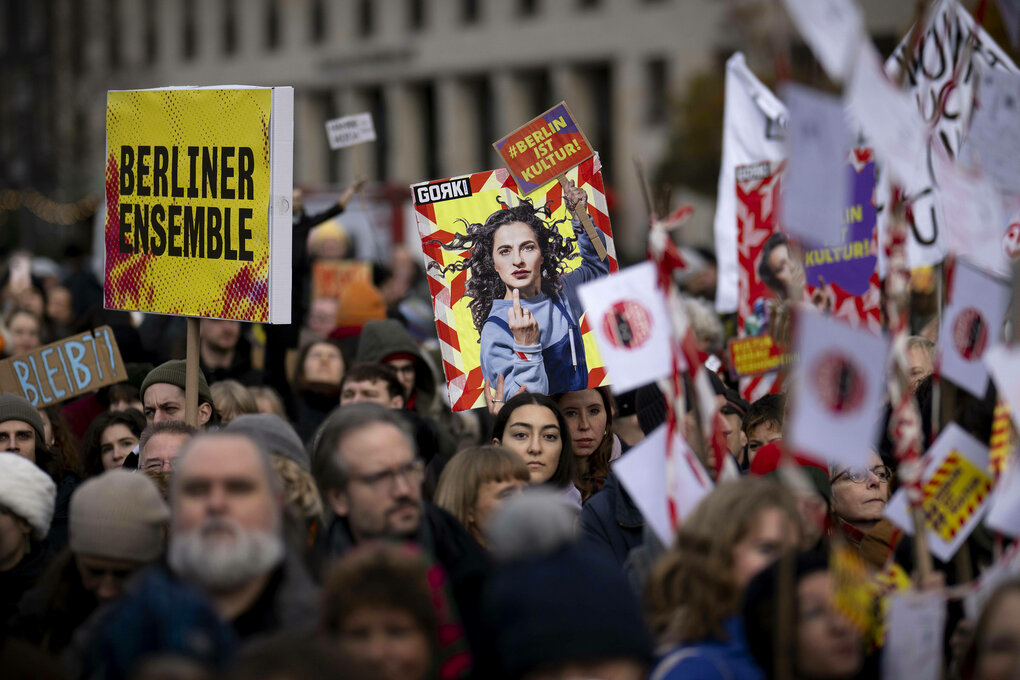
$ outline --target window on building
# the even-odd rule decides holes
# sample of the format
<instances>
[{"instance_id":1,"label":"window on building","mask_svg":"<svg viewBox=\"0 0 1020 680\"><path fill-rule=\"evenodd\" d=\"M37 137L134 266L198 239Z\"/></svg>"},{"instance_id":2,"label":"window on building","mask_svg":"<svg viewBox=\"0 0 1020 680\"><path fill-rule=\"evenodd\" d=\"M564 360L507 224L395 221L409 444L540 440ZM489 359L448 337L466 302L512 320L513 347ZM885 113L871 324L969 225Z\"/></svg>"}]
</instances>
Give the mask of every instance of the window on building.
<instances>
[{"instance_id":1,"label":"window on building","mask_svg":"<svg viewBox=\"0 0 1020 680\"><path fill-rule=\"evenodd\" d=\"M592 114L592 121L580 121L593 148L599 152L607 183L612 182L612 152L614 140L613 135L613 108L610 67L606 64L597 64L583 69L586 88L589 94L590 110Z\"/></svg>"},{"instance_id":2,"label":"window on building","mask_svg":"<svg viewBox=\"0 0 1020 680\"><path fill-rule=\"evenodd\" d=\"M145 0L143 12L143 33L144 55L145 63L151 65L155 63L158 57L157 18L157 8L155 0ZM83 3L72 3L72 8L79 8ZM79 32L75 31L74 33L76 41ZM74 18L75 26L80 25Z\"/></svg>"},{"instance_id":3,"label":"window on building","mask_svg":"<svg viewBox=\"0 0 1020 680\"><path fill-rule=\"evenodd\" d=\"M466 24L476 23L479 19L480 15L480 5L479 0L461 0L461 21Z\"/></svg>"},{"instance_id":4,"label":"window on building","mask_svg":"<svg viewBox=\"0 0 1020 680\"><path fill-rule=\"evenodd\" d=\"M411 31L420 30L425 27L426 21L426 11L425 0L408 0L407 4L408 18L408 26Z\"/></svg>"},{"instance_id":5,"label":"window on building","mask_svg":"<svg viewBox=\"0 0 1020 680\"><path fill-rule=\"evenodd\" d=\"M356 24L359 36L366 37L373 34L375 27L375 20L373 4L373 0L359 0L357 6L357 11Z\"/></svg>"},{"instance_id":6,"label":"window on building","mask_svg":"<svg viewBox=\"0 0 1020 680\"><path fill-rule=\"evenodd\" d=\"M197 50L197 32L194 0L183 0L182 7L182 55L185 60L190 60L195 57Z\"/></svg>"},{"instance_id":7,"label":"window on building","mask_svg":"<svg viewBox=\"0 0 1020 680\"><path fill-rule=\"evenodd\" d=\"M440 169L438 141L439 137L436 94L434 83L424 83L419 89L420 105L419 109L422 113L423 150L424 162L424 177L440 177Z\"/></svg>"},{"instance_id":8,"label":"window on building","mask_svg":"<svg viewBox=\"0 0 1020 680\"><path fill-rule=\"evenodd\" d=\"M118 69L121 64L121 40L122 26L120 14L120 2L117 0L107 0L106 5L106 24L108 32L107 42L107 62L109 69L114 70Z\"/></svg>"},{"instance_id":9,"label":"window on building","mask_svg":"<svg viewBox=\"0 0 1020 680\"><path fill-rule=\"evenodd\" d=\"M476 112L477 120L477 135L474 141L475 152L474 167L492 167L493 163L500 164L491 143L500 134L494 129L495 115L495 109L494 92L489 79L485 75L468 79L466 85L471 98L472 110Z\"/></svg>"},{"instance_id":10,"label":"window on building","mask_svg":"<svg viewBox=\"0 0 1020 680\"><path fill-rule=\"evenodd\" d=\"M273 50L279 47L281 34L280 19L278 0L266 0L265 27L266 48L270 50Z\"/></svg>"},{"instance_id":11,"label":"window on building","mask_svg":"<svg viewBox=\"0 0 1020 680\"><path fill-rule=\"evenodd\" d=\"M538 0L518 0L519 2L518 9L519 7L519 14L526 16L534 15L538 9Z\"/></svg>"},{"instance_id":12,"label":"window on building","mask_svg":"<svg viewBox=\"0 0 1020 680\"><path fill-rule=\"evenodd\" d=\"M84 3L71 3L70 10L70 29L69 33L71 38L70 49L71 72L75 75L81 75L84 70L84 44L87 31L79 30L85 25L84 8Z\"/></svg>"},{"instance_id":13,"label":"window on building","mask_svg":"<svg viewBox=\"0 0 1020 680\"><path fill-rule=\"evenodd\" d=\"M649 123L654 124L663 123L667 119L669 103L668 64L665 59L657 58L650 60L647 64L647 101L646 118Z\"/></svg>"},{"instance_id":14,"label":"window on building","mask_svg":"<svg viewBox=\"0 0 1020 680\"><path fill-rule=\"evenodd\" d=\"M368 108L371 113L377 138L374 143L375 175L381 180L387 180L390 174L388 164L388 128L386 99L382 88L374 87L364 93Z\"/></svg>"},{"instance_id":15,"label":"window on building","mask_svg":"<svg viewBox=\"0 0 1020 680\"><path fill-rule=\"evenodd\" d=\"M522 83L528 94L529 100L529 110L538 112L547 110L556 102L552 101L552 90L549 72L544 69L522 72L520 76Z\"/></svg>"},{"instance_id":16,"label":"window on building","mask_svg":"<svg viewBox=\"0 0 1020 680\"><path fill-rule=\"evenodd\" d=\"M325 39L327 24L327 10L325 0L312 0L310 10L309 21L310 19L310 36L313 43L321 43Z\"/></svg>"},{"instance_id":17,"label":"window on building","mask_svg":"<svg viewBox=\"0 0 1020 680\"><path fill-rule=\"evenodd\" d=\"M74 113L73 118L74 123L72 136L71 149L72 156L76 164L81 164L86 161L88 154L88 122L87 117L83 111L79 110Z\"/></svg>"},{"instance_id":18,"label":"window on building","mask_svg":"<svg viewBox=\"0 0 1020 680\"><path fill-rule=\"evenodd\" d=\"M222 40L222 45L223 53L228 55L233 54L237 51L237 11L236 0L223 0L222 29L223 33Z\"/></svg>"}]
</instances>

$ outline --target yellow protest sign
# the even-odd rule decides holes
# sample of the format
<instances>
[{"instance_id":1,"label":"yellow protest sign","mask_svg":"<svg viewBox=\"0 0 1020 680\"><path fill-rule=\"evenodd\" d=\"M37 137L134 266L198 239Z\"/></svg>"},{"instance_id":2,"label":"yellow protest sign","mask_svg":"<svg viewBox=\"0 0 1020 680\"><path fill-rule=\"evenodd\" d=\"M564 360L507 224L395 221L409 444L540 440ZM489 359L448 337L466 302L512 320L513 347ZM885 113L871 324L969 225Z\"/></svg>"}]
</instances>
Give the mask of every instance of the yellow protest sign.
<instances>
[{"instance_id":1,"label":"yellow protest sign","mask_svg":"<svg viewBox=\"0 0 1020 680\"><path fill-rule=\"evenodd\" d=\"M835 606L863 635L868 633L875 627L877 615L877 588L868 569L854 549L846 545L835 546L830 555L830 570L835 586Z\"/></svg>"},{"instance_id":2,"label":"yellow protest sign","mask_svg":"<svg viewBox=\"0 0 1020 680\"><path fill-rule=\"evenodd\" d=\"M110 308L258 322L290 323L290 300L292 132L292 88L190 88L109 92L107 110L105 307Z\"/></svg>"},{"instance_id":3,"label":"yellow protest sign","mask_svg":"<svg viewBox=\"0 0 1020 680\"><path fill-rule=\"evenodd\" d=\"M946 541L951 541L977 510L991 489L992 483L988 474L970 461L967 457L958 451L954 450L948 454L923 487L924 497L923 504L924 513L930 529L935 532Z\"/></svg>"}]
</instances>

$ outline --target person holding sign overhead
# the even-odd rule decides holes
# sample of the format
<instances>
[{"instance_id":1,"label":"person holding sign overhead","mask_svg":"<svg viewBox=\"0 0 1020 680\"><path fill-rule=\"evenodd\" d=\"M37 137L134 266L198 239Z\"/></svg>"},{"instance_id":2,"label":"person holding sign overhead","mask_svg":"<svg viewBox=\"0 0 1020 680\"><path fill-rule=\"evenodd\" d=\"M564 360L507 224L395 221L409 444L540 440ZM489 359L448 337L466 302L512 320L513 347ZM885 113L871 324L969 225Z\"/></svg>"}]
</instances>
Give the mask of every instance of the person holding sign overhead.
<instances>
[{"instance_id":1,"label":"person holding sign overhead","mask_svg":"<svg viewBox=\"0 0 1020 680\"><path fill-rule=\"evenodd\" d=\"M549 222L551 210L546 206L537 207L526 199L517 206L503 208L489 216L484 223L468 224L467 232L442 247L448 250L470 249L470 258L444 268L446 273L470 270L466 291L474 324L480 335L482 370L487 384L497 388L496 403L521 391L545 394L567 392L588 388L588 373L580 327L581 306L576 297L576 286L609 273L609 263L599 259L592 241L575 219L574 224L575 240L563 237L558 230L559 221ZM587 211L587 193L570 181L562 196L568 210ZM573 256L576 241L583 261L574 271L562 274L567 260Z\"/></svg>"}]
</instances>

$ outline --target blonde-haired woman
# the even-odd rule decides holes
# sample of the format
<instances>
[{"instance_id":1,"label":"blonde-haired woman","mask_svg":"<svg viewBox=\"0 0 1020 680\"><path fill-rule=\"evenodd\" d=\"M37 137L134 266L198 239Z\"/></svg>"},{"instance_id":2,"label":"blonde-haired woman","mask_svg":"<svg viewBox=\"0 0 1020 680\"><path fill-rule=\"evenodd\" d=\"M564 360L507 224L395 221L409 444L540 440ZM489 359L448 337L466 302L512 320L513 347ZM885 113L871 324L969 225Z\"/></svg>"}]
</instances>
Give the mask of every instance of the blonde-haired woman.
<instances>
[{"instance_id":1,"label":"blonde-haired woman","mask_svg":"<svg viewBox=\"0 0 1020 680\"><path fill-rule=\"evenodd\" d=\"M210 387L213 403L221 419L221 423L224 427L237 417L241 415L258 413L259 409L254 396L249 389L237 381L228 379L213 383Z\"/></svg>"},{"instance_id":2,"label":"blonde-haired woman","mask_svg":"<svg viewBox=\"0 0 1020 680\"><path fill-rule=\"evenodd\" d=\"M485 533L489 519L505 501L520 493L530 482L530 472L520 456L500 446L489 445L468 448L457 453L444 468L436 490L435 503L455 516L482 547L486 547Z\"/></svg>"},{"instance_id":3,"label":"blonde-haired woman","mask_svg":"<svg viewBox=\"0 0 1020 680\"><path fill-rule=\"evenodd\" d=\"M647 599L652 629L669 650L651 677L663 680L675 680L689 677L757 680L764 677L749 653L738 613L742 593L751 578L778 558L784 551L795 549L799 543L802 531L796 502L790 493L777 482L759 478L744 478L721 484L704 499L686 520L678 533L676 543L657 563L648 584Z\"/></svg>"}]
</instances>

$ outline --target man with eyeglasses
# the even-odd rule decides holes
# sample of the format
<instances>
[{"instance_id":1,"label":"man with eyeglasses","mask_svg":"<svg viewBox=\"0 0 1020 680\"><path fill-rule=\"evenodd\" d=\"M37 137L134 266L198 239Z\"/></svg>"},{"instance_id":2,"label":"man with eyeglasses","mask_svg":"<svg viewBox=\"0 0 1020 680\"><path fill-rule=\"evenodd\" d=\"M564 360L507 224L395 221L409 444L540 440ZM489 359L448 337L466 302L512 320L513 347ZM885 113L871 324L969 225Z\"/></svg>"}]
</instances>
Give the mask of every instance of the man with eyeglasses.
<instances>
[{"instance_id":1,"label":"man with eyeglasses","mask_svg":"<svg viewBox=\"0 0 1020 680\"><path fill-rule=\"evenodd\" d=\"M867 467L837 467L830 470L833 513L844 535L850 543L861 550L861 555L867 562L881 566L888 554L894 547L892 525L882 516L890 496L890 484L893 472L888 466L884 465L878 454L871 451Z\"/></svg>"},{"instance_id":2,"label":"man with eyeglasses","mask_svg":"<svg viewBox=\"0 0 1020 680\"><path fill-rule=\"evenodd\" d=\"M139 459L138 470L148 473L159 472L171 472L175 467L178 455L181 450L196 433L196 429L180 421L171 421L158 422L146 428L142 433L139 440Z\"/></svg>"},{"instance_id":3,"label":"man with eyeglasses","mask_svg":"<svg viewBox=\"0 0 1020 680\"><path fill-rule=\"evenodd\" d=\"M398 540L416 543L444 568L470 641L473 632L481 629L478 611L481 587L487 570L486 560L477 544L453 516L423 499L424 463L418 456L413 436L406 421L398 412L373 403L356 403L342 407L329 416L322 426L313 456L315 477L335 518L316 547L316 562L320 570L328 561L367 541L379 539Z\"/></svg>"}]
</instances>

